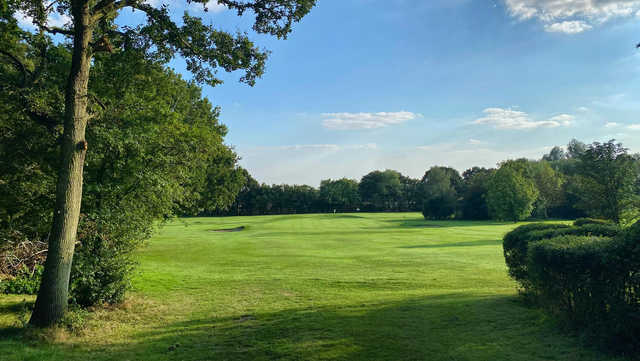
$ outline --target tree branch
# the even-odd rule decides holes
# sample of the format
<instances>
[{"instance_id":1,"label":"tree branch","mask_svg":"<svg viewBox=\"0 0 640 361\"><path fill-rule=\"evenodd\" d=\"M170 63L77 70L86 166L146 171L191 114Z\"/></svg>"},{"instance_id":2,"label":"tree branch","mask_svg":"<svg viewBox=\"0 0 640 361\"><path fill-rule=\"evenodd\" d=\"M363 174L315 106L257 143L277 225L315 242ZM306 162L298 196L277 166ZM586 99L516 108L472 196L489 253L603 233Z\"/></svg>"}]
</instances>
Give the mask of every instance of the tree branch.
<instances>
[{"instance_id":1,"label":"tree branch","mask_svg":"<svg viewBox=\"0 0 640 361\"><path fill-rule=\"evenodd\" d=\"M23 87L25 85L27 76L33 75L32 74L32 72L26 68L26 67L17 57L10 53L4 50L0 49L0 54L2 54L9 58L12 62L14 66L18 70L22 73L22 83Z\"/></svg>"},{"instance_id":2,"label":"tree branch","mask_svg":"<svg viewBox=\"0 0 640 361\"><path fill-rule=\"evenodd\" d=\"M122 0L118 1L114 0L102 0L97 4L93 7L92 12L91 22L94 23L100 20L106 16L110 12L119 10L125 7L131 6L134 7L142 1L138 0Z\"/></svg>"},{"instance_id":3,"label":"tree branch","mask_svg":"<svg viewBox=\"0 0 640 361\"><path fill-rule=\"evenodd\" d=\"M74 36L75 33L71 30L66 29L58 27L48 27L45 25L40 25L39 23L39 27L44 30L55 35L56 34L63 34L69 36Z\"/></svg>"}]
</instances>

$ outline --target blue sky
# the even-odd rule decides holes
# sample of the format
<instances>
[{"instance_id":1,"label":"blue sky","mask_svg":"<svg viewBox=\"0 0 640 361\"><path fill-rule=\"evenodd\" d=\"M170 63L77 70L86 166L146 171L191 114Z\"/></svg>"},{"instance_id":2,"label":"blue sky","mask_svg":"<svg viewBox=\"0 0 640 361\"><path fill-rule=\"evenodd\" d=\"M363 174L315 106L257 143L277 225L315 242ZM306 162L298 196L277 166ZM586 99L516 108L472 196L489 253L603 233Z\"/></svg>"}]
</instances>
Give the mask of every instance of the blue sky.
<instances>
[{"instance_id":1,"label":"blue sky","mask_svg":"<svg viewBox=\"0 0 640 361\"><path fill-rule=\"evenodd\" d=\"M587 142L618 139L633 151L640 151L640 101L640 53L634 47L640 39L640 0L318 0L318 4L285 41L250 33L257 44L272 51L264 77L253 88L237 82L241 74L221 75L225 83L215 88L205 87L204 94L222 109L222 120L230 129L226 140L242 157L241 164L261 182L318 185L321 179L347 177L357 179L374 169L395 169L416 178L433 165L451 166L461 171L474 165L493 166L500 160L519 157L539 158L554 145L563 145L573 138ZM251 18L237 16L212 2L210 11L203 15L207 22L231 31L251 29ZM136 15L124 14L122 22L135 22ZM176 71L185 72L180 61L175 61ZM190 6L190 13L201 12Z\"/></svg>"}]
</instances>

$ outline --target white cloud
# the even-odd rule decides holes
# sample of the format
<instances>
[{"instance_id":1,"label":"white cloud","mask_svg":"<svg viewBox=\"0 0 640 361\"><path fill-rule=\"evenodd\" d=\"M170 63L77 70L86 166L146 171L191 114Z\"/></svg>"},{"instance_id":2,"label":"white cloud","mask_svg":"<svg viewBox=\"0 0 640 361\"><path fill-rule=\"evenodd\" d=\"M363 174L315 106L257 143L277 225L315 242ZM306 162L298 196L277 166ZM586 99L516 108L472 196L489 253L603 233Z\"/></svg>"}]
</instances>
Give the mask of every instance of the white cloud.
<instances>
[{"instance_id":1,"label":"white cloud","mask_svg":"<svg viewBox=\"0 0 640 361\"><path fill-rule=\"evenodd\" d=\"M577 110L581 112L587 112L591 110L587 107L581 106L582 107L578 107Z\"/></svg>"},{"instance_id":2,"label":"white cloud","mask_svg":"<svg viewBox=\"0 0 640 361\"><path fill-rule=\"evenodd\" d=\"M615 18L629 17L640 12L640 0L504 0L508 11L512 16L520 20L537 19L545 24L545 30L573 34L591 29L594 25L598 25Z\"/></svg>"},{"instance_id":3,"label":"white cloud","mask_svg":"<svg viewBox=\"0 0 640 361\"><path fill-rule=\"evenodd\" d=\"M206 6L206 8L208 12L217 13L221 12L227 9L223 4L219 4L216 0L211 0L206 3L205 7L204 8L202 4L196 3L191 3L188 7L189 9L197 11L202 11Z\"/></svg>"},{"instance_id":4,"label":"white cloud","mask_svg":"<svg viewBox=\"0 0 640 361\"><path fill-rule=\"evenodd\" d=\"M636 131L640 130L640 123L636 124L632 124L627 127L628 129Z\"/></svg>"},{"instance_id":5,"label":"white cloud","mask_svg":"<svg viewBox=\"0 0 640 361\"><path fill-rule=\"evenodd\" d=\"M553 127L569 126L575 118L574 116L566 114L561 114L546 120L534 120L525 112L511 109L495 108L487 108L482 112L486 115L475 120L473 124L483 124L490 125L497 129L511 129L518 130L533 129L542 127L555 128Z\"/></svg>"},{"instance_id":6,"label":"white cloud","mask_svg":"<svg viewBox=\"0 0 640 361\"><path fill-rule=\"evenodd\" d=\"M323 119L322 123L325 128L339 130L375 129L403 123L407 121L415 119L421 116L420 114L404 111L398 112L361 113L325 113L321 115L326 119Z\"/></svg>"},{"instance_id":7,"label":"white cloud","mask_svg":"<svg viewBox=\"0 0 640 361\"><path fill-rule=\"evenodd\" d=\"M616 122L608 122L605 124L605 128L611 128L618 127L620 124Z\"/></svg>"},{"instance_id":8,"label":"white cloud","mask_svg":"<svg viewBox=\"0 0 640 361\"><path fill-rule=\"evenodd\" d=\"M569 34L574 34L583 32L592 28L592 26L583 21L563 21L558 23L546 24L544 29L549 32L557 32Z\"/></svg>"},{"instance_id":9,"label":"white cloud","mask_svg":"<svg viewBox=\"0 0 640 361\"><path fill-rule=\"evenodd\" d=\"M468 141L469 144L474 145L485 145L489 143L484 141L483 141L472 138L471 137Z\"/></svg>"},{"instance_id":10,"label":"white cloud","mask_svg":"<svg viewBox=\"0 0 640 361\"><path fill-rule=\"evenodd\" d=\"M62 15L56 12L51 12L48 17L46 25L50 27L63 27L67 24L71 22L71 18L65 14ZM20 27L26 30L35 30L35 26L33 22L33 18L24 13L19 11L20 12L16 12L15 17Z\"/></svg>"}]
</instances>

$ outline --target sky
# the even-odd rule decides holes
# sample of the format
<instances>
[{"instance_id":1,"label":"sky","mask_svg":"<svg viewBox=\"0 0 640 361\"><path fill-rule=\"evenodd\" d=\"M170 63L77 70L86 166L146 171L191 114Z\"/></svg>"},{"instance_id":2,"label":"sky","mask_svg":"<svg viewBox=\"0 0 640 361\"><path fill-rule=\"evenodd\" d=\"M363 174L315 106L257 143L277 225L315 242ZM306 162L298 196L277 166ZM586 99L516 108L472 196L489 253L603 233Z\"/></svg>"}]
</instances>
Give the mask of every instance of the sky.
<instances>
[{"instance_id":1,"label":"sky","mask_svg":"<svg viewBox=\"0 0 640 361\"><path fill-rule=\"evenodd\" d=\"M619 140L634 153L640 151L640 66L640 51L634 47L640 40L640 0L319 0L317 6L294 29L286 41L250 32L251 17L239 17L213 1L206 13L193 6L174 5L176 18L187 11L224 30L247 31L256 44L271 51L265 74L253 88L238 82L242 74L219 74L225 83L214 88L204 86L204 95L221 108L221 121L230 128L226 140L242 158L240 162L259 182L318 185L322 179L359 178L373 170L395 169L410 177L421 177L430 166L450 166L462 171L473 166L493 167L502 160L524 157L538 159L556 145L566 145L573 137L585 142ZM142 14L128 12L118 21L128 24L137 22ZM175 60L171 65L190 79L182 61Z\"/></svg>"}]
</instances>

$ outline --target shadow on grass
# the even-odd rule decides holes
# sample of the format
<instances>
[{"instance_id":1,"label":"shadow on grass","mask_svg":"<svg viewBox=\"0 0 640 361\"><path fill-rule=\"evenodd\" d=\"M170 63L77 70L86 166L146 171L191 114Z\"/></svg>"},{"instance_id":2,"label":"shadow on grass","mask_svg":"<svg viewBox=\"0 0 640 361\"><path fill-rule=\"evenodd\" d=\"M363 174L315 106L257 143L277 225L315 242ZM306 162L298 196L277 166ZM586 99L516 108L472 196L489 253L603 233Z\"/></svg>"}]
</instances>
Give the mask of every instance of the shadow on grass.
<instances>
[{"instance_id":1,"label":"shadow on grass","mask_svg":"<svg viewBox=\"0 0 640 361\"><path fill-rule=\"evenodd\" d=\"M466 247L489 246L497 246L502 245L502 240L497 240L482 240L474 241L456 242L440 243L420 245L402 246L396 248L409 249L428 249L439 248L462 247Z\"/></svg>"},{"instance_id":2,"label":"shadow on grass","mask_svg":"<svg viewBox=\"0 0 640 361\"><path fill-rule=\"evenodd\" d=\"M471 221L449 220L436 221L434 220L426 220L423 218L415 218L413 219L400 219L386 220L385 222L391 223L394 227L401 228L444 228L459 227L486 226L509 225L514 223L489 221Z\"/></svg>"},{"instance_id":3,"label":"shadow on grass","mask_svg":"<svg viewBox=\"0 0 640 361\"><path fill-rule=\"evenodd\" d=\"M322 359L347 360L614 360L607 355L581 348L575 339L559 334L538 311L524 308L515 297L473 296L458 294L439 295L396 302L359 304L343 306L291 309L268 313L239 314L231 317L220 318L212 317L167 324L131 335L127 343L111 345L107 348L83 345L81 349L60 345L56 353L60 360L82 360L89 351L95 360L151 359L156 360L299 360Z\"/></svg>"},{"instance_id":4,"label":"shadow on grass","mask_svg":"<svg viewBox=\"0 0 640 361\"><path fill-rule=\"evenodd\" d=\"M173 324L167 328L139 334L135 338L152 341L158 353L176 344L181 346L172 351L177 359L195 359L199 358L251 360L263 359L416 360L528 360L543 359L566 360L602 360L602 354L581 350L576 341L560 335L547 323L541 323L541 314L521 306L514 297L471 297L467 295L451 294L425 298L411 299L400 302L288 310L272 313L241 315L229 318L202 319Z\"/></svg>"},{"instance_id":5,"label":"shadow on grass","mask_svg":"<svg viewBox=\"0 0 640 361\"><path fill-rule=\"evenodd\" d=\"M603 360L612 358L597 352L580 348L576 340L558 334L549 322L544 321L539 312L525 308L513 297L486 297L457 294L447 294L395 302L359 304L344 306L293 309L267 313L241 314L224 318L204 318L168 324L161 327L133 334L127 343L111 345L107 349L83 345L82 352L76 348L60 347L58 354L65 360L83 359L88 350L95 360L151 359L156 360L271 360L275 359L298 360L322 359L347 360Z\"/></svg>"}]
</instances>

